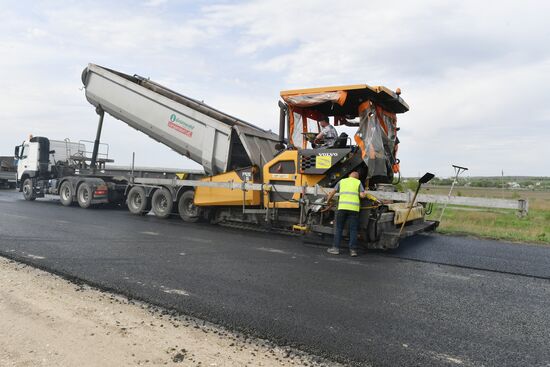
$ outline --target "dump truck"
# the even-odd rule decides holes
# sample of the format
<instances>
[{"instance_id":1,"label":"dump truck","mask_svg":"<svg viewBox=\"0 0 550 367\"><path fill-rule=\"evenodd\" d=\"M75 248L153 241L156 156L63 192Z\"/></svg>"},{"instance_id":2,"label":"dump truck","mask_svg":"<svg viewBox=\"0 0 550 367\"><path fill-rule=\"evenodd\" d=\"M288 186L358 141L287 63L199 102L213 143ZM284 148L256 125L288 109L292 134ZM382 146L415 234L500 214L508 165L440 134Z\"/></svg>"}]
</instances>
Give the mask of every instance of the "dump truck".
<instances>
[{"instance_id":1,"label":"dump truck","mask_svg":"<svg viewBox=\"0 0 550 367\"><path fill-rule=\"evenodd\" d=\"M364 84L283 91L279 94L279 133L271 132L220 111L204 103L178 93L147 78L127 74L90 63L82 73L86 99L94 106L99 118L92 154L84 166L90 187L82 190L83 180L67 178L57 174L55 185L49 187L50 192L61 193L61 202L66 205L80 200L80 192L84 191L91 204L99 203L96 199L125 201L130 212L141 216L151 211L163 219L177 213L186 223L204 220L224 225L283 232L292 232L323 239L332 238L336 208L325 200L326 194L344 177L356 170L370 195L361 201L359 242L368 248L385 249L398 247L399 238L435 228L438 222L426 221L424 205L388 200L388 192L395 191L392 182L399 173L397 115L410 110L398 91L393 91L385 87ZM98 177L96 173L104 168L105 162L98 155L105 112L201 165L205 175L180 175L172 178L131 176L123 180ZM334 126L346 126L357 130L351 137L342 132L331 146L318 146L316 139L320 127L317 121L322 117L332 119ZM29 200L44 192L43 187L51 168L41 176L40 170L33 176L18 172L24 197ZM45 151L49 149L45 141L35 138ZM41 165L50 164L45 152ZM385 199L377 198L378 191Z\"/></svg>"},{"instance_id":2,"label":"dump truck","mask_svg":"<svg viewBox=\"0 0 550 367\"><path fill-rule=\"evenodd\" d=\"M15 155L18 161L16 173L12 173L14 181L26 200L31 201L46 195L59 196L61 203L66 206L76 203L83 208L104 204L124 204L126 200L126 191L129 181L135 177L146 178L181 178L185 175L195 178L202 177L204 173L198 170L189 170L185 172L169 168L131 167L106 165L115 161L108 156L109 145L102 143L97 145L95 164L91 166L92 154L91 146L95 143L87 140L80 140L74 143L68 139L59 140L31 136L15 148Z\"/></svg>"},{"instance_id":3,"label":"dump truck","mask_svg":"<svg viewBox=\"0 0 550 367\"><path fill-rule=\"evenodd\" d=\"M16 184L16 164L15 157L11 156L0 156L0 188L15 188Z\"/></svg>"}]
</instances>

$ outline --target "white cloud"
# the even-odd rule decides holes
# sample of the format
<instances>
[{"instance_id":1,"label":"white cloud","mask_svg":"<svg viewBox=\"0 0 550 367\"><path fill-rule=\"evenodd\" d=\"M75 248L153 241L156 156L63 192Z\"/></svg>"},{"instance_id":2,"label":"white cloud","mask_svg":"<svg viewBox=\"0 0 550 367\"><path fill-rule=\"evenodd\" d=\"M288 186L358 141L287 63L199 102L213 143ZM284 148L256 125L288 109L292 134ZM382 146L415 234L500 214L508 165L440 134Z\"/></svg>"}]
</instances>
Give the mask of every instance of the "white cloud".
<instances>
[{"instance_id":1,"label":"white cloud","mask_svg":"<svg viewBox=\"0 0 550 367\"><path fill-rule=\"evenodd\" d=\"M239 33L235 47L240 51L255 56L254 68L281 77L285 88L364 82L371 84L384 84L393 89L401 86L405 98L411 106L411 112L400 116L402 129L400 153L405 174L416 174L417 167L444 172L450 164L459 160L477 166L479 174L490 174L504 166L509 166L519 174L538 174L537 158L550 152L543 140L550 138L550 133L541 128L543 120L548 121L544 98L550 72L550 49L543 47L550 35L545 14L550 10L548 4L534 1L526 3L502 2L495 4L469 1L446 3L432 1L414 2L393 1L391 5L385 2L344 1L345 5L332 3L264 1L212 7L207 17L227 32Z\"/></svg>"},{"instance_id":2,"label":"white cloud","mask_svg":"<svg viewBox=\"0 0 550 367\"><path fill-rule=\"evenodd\" d=\"M550 35L546 19L550 4L538 1L500 2L377 1L345 0L340 2L276 0L204 3L149 0L142 2L72 2L48 3L25 2L0 8L0 47L2 54L0 61L0 125L4 132L0 137L0 154L10 154L13 146L30 132L60 138L93 139L97 117L80 90L80 73L89 61L133 74L147 76L183 93L265 128L277 129L277 92L284 89L347 83L383 84L391 88L401 87L412 111L398 117L402 127L400 152L404 174L414 174L427 169L446 175L451 163L460 163L476 168L471 174L498 174L502 166L512 174L539 174L550 171L550 163L537 161L540 157L550 155L548 125L550 113L544 98L550 79L550 50L545 46ZM182 165L185 159L109 117L105 124L104 140L111 143L111 152L120 163L128 163L133 149L147 165Z\"/></svg>"},{"instance_id":3,"label":"white cloud","mask_svg":"<svg viewBox=\"0 0 550 367\"><path fill-rule=\"evenodd\" d=\"M163 5L167 3L167 0L148 0L144 2L144 5L150 7L157 7Z\"/></svg>"}]
</instances>

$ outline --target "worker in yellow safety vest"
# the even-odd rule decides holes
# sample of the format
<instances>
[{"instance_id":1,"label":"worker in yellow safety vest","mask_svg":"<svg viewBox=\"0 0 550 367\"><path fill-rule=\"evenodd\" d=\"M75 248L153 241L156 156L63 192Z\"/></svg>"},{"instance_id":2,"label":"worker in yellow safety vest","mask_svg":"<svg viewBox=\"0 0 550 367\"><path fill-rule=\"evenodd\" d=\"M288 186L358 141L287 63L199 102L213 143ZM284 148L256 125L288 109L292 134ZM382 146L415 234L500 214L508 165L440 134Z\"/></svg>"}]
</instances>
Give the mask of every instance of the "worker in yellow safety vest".
<instances>
[{"instance_id":1,"label":"worker in yellow safety vest","mask_svg":"<svg viewBox=\"0 0 550 367\"><path fill-rule=\"evenodd\" d=\"M335 225L335 229L332 247L326 250L331 254L340 254L339 248L346 219L349 224L349 242L350 256L354 257L357 256L357 236L359 221L360 203L360 199L366 197L366 193L364 187L359 179L359 173L355 171L350 173L348 177L339 181L335 187L331 190L327 196L327 202L331 201L334 195L338 192L339 196Z\"/></svg>"}]
</instances>

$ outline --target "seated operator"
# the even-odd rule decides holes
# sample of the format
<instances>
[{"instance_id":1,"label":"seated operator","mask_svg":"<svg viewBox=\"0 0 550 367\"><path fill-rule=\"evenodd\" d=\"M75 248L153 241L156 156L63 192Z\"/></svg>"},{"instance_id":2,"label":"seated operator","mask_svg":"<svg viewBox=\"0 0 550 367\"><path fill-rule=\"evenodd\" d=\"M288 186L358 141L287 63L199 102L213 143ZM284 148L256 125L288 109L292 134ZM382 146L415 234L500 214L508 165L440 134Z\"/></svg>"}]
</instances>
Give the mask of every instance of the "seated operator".
<instances>
[{"instance_id":1,"label":"seated operator","mask_svg":"<svg viewBox=\"0 0 550 367\"><path fill-rule=\"evenodd\" d=\"M318 135L317 135L315 139L315 143L319 145L317 146L323 148L328 148L333 146L338 138L338 134L334 126L331 125L327 117L324 117L320 119L319 118L318 122L322 128Z\"/></svg>"}]
</instances>

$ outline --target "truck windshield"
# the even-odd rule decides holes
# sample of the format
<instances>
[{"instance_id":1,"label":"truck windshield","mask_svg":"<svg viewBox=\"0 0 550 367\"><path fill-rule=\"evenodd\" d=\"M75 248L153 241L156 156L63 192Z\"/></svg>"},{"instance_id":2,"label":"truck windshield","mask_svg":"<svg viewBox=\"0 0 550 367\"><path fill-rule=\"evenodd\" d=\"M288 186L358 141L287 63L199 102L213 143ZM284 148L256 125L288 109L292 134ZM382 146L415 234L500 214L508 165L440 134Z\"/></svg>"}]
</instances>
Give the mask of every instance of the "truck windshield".
<instances>
[{"instance_id":1,"label":"truck windshield","mask_svg":"<svg viewBox=\"0 0 550 367\"><path fill-rule=\"evenodd\" d=\"M20 151L20 153L19 158L24 159L27 157L28 149L28 144L25 144L21 146L22 148Z\"/></svg>"}]
</instances>

